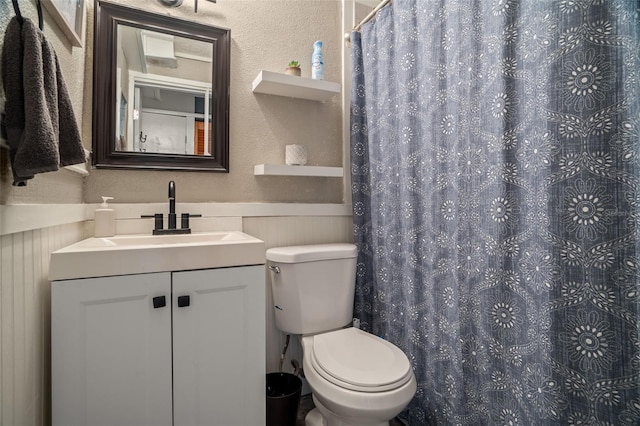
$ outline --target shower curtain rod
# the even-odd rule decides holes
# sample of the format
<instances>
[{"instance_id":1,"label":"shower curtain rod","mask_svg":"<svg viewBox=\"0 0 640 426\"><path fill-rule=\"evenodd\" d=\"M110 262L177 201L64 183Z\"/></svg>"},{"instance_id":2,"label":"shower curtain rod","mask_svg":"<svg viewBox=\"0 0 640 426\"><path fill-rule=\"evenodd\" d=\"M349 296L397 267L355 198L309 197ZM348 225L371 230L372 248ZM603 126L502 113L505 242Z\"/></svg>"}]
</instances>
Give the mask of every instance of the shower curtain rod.
<instances>
[{"instance_id":1,"label":"shower curtain rod","mask_svg":"<svg viewBox=\"0 0 640 426\"><path fill-rule=\"evenodd\" d=\"M361 27L367 22L374 18L377 12L383 7L392 2L392 0L381 0L379 4L364 18L355 26L353 27L352 31L360 31ZM350 46L350 34L346 33L345 36L345 42L348 48Z\"/></svg>"},{"instance_id":2,"label":"shower curtain rod","mask_svg":"<svg viewBox=\"0 0 640 426\"><path fill-rule=\"evenodd\" d=\"M393 0L381 0L381 2L358 24L351 30L354 31L358 31L360 30L362 25L371 20L381 8L385 6Z\"/></svg>"}]
</instances>

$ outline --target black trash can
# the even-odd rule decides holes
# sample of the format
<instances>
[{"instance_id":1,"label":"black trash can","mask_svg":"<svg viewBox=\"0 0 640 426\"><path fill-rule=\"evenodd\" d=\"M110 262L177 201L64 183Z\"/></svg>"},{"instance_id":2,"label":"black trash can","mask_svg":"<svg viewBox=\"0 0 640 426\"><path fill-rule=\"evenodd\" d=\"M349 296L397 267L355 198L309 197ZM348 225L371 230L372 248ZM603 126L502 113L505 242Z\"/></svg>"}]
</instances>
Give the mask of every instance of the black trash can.
<instances>
[{"instance_id":1,"label":"black trash can","mask_svg":"<svg viewBox=\"0 0 640 426\"><path fill-rule=\"evenodd\" d=\"M301 394L302 380L293 374L276 372L278 373L268 373L266 380L266 393L267 397L266 406L266 426L296 426L297 413Z\"/></svg>"}]
</instances>

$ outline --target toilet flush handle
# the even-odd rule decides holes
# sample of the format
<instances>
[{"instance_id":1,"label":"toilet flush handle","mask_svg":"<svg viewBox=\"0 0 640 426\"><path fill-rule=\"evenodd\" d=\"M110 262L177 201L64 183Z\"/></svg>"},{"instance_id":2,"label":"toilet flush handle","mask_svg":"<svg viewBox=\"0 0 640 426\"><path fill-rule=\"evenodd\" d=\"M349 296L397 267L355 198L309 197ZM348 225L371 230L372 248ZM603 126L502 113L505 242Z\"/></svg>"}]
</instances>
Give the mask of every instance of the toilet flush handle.
<instances>
[{"instance_id":1,"label":"toilet flush handle","mask_svg":"<svg viewBox=\"0 0 640 426\"><path fill-rule=\"evenodd\" d=\"M281 273L280 272L280 268L278 266L274 266L270 265L268 268L273 271L277 274Z\"/></svg>"}]
</instances>

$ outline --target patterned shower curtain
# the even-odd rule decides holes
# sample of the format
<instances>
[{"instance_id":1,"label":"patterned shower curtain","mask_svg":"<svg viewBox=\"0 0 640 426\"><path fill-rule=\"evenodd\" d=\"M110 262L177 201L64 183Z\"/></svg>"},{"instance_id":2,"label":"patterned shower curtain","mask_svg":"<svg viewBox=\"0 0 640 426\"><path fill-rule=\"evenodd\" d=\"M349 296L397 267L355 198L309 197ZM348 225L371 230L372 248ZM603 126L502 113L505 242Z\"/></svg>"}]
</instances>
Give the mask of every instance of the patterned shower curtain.
<instances>
[{"instance_id":1,"label":"patterned shower curtain","mask_svg":"<svg viewBox=\"0 0 640 426\"><path fill-rule=\"evenodd\" d=\"M411 425L557 425L640 425L640 141L640 2L636 0L395 0L352 37L351 167L355 240L359 248L355 315L366 329L397 344L410 357L418 383L418 393L402 415Z\"/></svg>"}]
</instances>

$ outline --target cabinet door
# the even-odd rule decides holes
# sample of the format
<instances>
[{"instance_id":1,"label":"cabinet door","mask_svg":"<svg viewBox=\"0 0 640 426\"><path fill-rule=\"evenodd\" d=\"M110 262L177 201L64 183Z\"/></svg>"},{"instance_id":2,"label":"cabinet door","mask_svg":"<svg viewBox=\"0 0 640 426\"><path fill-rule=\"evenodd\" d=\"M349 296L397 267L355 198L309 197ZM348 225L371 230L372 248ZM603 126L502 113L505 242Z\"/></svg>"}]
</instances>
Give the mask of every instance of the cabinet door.
<instances>
[{"instance_id":1,"label":"cabinet door","mask_svg":"<svg viewBox=\"0 0 640 426\"><path fill-rule=\"evenodd\" d=\"M179 272L173 273L173 297L174 393L174 420L176 426L199 426L203 425L226 426L257 426L265 424L265 271L263 265L245 267ZM177 307L180 296L189 296L189 306Z\"/></svg>"},{"instance_id":2,"label":"cabinet door","mask_svg":"<svg viewBox=\"0 0 640 426\"><path fill-rule=\"evenodd\" d=\"M172 424L171 399L171 322L170 273L150 274L60 281L52 282L52 425L79 426L101 425L124 426L139 425L168 426ZM157 296L166 298L166 306L154 308L152 299Z\"/></svg>"}]
</instances>

